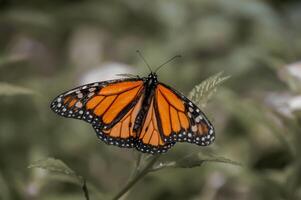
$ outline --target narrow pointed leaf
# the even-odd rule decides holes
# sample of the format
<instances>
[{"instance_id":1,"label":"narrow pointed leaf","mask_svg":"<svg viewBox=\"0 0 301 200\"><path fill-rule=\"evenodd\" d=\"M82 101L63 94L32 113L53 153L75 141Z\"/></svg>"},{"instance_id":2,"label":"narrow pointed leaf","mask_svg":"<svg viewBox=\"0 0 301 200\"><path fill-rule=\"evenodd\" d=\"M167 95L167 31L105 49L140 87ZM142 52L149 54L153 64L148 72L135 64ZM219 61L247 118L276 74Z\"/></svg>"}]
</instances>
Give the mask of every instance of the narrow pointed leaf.
<instances>
[{"instance_id":1,"label":"narrow pointed leaf","mask_svg":"<svg viewBox=\"0 0 301 200\"><path fill-rule=\"evenodd\" d=\"M229 164L238 166L242 166L241 165L240 163L224 157L211 155L205 155L198 153L200 154L191 154L185 157L175 161L167 162L162 162L155 165L153 167L151 171L155 171L166 168L190 168L199 167L203 165L204 163L209 162L213 162Z\"/></svg>"},{"instance_id":2,"label":"narrow pointed leaf","mask_svg":"<svg viewBox=\"0 0 301 200\"><path fill-rule=\"evenodd\" d=\"M33 162L30 166L29 164L28 168L40 168L54 173L61 174L69 176L78 180L81 185L83 181L82 177L78 175L69 167L62 161L58 159L52 158L47 158L45 159L40 160Z\"/></svg>"},{"instance_id":3,"label":"narrow pointed leaf","mask_svg":"<svg viewBox=\"0 0 301 200\"><path fill-rule=\"evenodd\" d=\"M225 81L231 77L229 76L221 76L224 74L221 72L210 77L203 81L198 85L195 86L189 94L188 96L190 100L191 100L199 106L201 107L205 107L207 103L211 98L216 91L217 91L217 87L223 83Z\"/></svg>"}]
</instances>

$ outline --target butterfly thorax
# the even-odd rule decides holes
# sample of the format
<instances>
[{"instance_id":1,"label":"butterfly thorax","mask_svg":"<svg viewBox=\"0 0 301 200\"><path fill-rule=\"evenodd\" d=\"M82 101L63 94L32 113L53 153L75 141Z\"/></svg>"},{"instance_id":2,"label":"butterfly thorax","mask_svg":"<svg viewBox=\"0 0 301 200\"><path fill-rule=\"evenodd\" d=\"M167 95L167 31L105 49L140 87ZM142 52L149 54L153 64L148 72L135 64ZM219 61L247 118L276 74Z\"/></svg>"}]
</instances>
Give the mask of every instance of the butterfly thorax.
<instances>
[{"instance_id":1,"label":"butterfly thorax","mask_svg":"<svg viewBox=\"0 0 301 200\"><path fill-rule=\"evenodd\" d=\"M134 132L139 135L141 127L145 120L147 112L153 98L149 98L153 96L158 83L157 77L156 73L153 73L153 72L149 74L148 77L143 78L145 88L145 92L143 98L142 107L137 116L133 129Z\"/></svg>"}]
</instances>

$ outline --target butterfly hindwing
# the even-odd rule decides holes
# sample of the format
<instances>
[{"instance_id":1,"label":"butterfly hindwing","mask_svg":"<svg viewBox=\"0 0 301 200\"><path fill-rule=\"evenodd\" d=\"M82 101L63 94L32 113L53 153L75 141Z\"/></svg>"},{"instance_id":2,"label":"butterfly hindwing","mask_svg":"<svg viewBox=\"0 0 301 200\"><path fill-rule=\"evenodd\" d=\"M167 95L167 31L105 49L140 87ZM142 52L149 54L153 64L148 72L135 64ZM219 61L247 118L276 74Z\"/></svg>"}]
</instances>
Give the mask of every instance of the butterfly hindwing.
<instances>
[{"instance_id":1,"label":"butterfly hindwing","mask_svg":"<svg viewBox=\"0 0 301 200\"><path fill-rule=\"evenodd\" d=\"M115 145L120 147L131 148L135 146L137 138L137 134L133 129L136 118L141 108L143 99L143 95L142 94L139 98L134 100L134 105L119 121L110 128L105 128L96 124L92 126L95 130L99 138L100 139L106 143L110 145Z\"/></svg>"},{"instance_id":2,"label":"butterfly hindwing","mask_svg":"<svg viewBox=\"0 0 301 200\"><path fill-rule=\"evenodd\" d=\"M146 113L144 122L141 127L141 132L140 130L139 136L136 147L137 150L144 152L153 154L157 153L161 153L165 152L175 144L176 143L172 141L168 142L163 141L162 134L161 136L159 127L158 122L158 116L155 99L154 97L150 97L152 98L147 113Z\"/></svg>"},{"instance_id":3,"label":"butterfly hindwing","mask_svg":"<svg viewBox=\"0 0 301 200\"><path fill-rule=\"evenodd\" d=\"M156 94L158 110L159 114L160 121L160 125L163 139L166 142L185 142L194 143L198 145L205 146L211 144L215 139L213 127L207 118L201 110L192 102L183 95L169 87L161 83L156 87Z\"/></svg>"}]
</instances>

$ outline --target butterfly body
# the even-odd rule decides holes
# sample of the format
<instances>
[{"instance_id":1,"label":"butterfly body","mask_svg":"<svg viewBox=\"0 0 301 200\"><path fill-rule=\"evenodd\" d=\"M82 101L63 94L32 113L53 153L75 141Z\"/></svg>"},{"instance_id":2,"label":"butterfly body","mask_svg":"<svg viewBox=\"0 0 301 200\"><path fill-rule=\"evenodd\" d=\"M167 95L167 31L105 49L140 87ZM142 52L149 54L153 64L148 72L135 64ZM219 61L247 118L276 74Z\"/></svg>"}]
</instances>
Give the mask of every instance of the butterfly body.
<instances>
[{"instance_id":1,"label":"butterfly body","mask_svg":"<svg viewBox=\"0 0 301 200\"><path fill-rule=\"evenodd\" d=\"M153 73L151 73L147 78L143 78L144 86L145 90L145 94L143 98L142 106L137 116L135 121L135 125L133 129L135 133L139 133L139 131L142 125L144 120L145 120L146 114L151 103L151 98L149 97L153 96L154 92L158 82L157 77L157 75Z\"/></svg>"},{"instance_id":2,"label":"butterfly body","mask_svg":"<svg viewBox=\"0 0 301 200\"><path fill-rule=\"evenodd\" d=\"M135 148L141 152L154 154L166 152L170 148L177 142L188 142L203 146L211 144L215 139L213 126L197 106L183 95L163 83L158 82L156 73L151 72L148 77L140 78L141 77L122 79L93 83L82 86L66 92L55 98L51 104L51 107L54 112L62 116L72 118L81 119L91 124L96 132L99 139L108 144L128 148Z\"/></svg>"}]
</instances>

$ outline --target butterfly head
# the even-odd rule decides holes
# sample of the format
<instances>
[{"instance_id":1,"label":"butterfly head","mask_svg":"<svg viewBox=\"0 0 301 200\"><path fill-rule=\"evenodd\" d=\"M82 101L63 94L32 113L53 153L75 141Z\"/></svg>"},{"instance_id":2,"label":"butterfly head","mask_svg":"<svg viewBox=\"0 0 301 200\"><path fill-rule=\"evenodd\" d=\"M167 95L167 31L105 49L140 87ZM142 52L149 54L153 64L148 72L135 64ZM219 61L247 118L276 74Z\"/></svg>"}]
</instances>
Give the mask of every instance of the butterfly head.
<instances>
[{"instance_id":1,"label":"butterfly head","mask_svg":"<svg viewBox=\"0 0 301 200\"><path fill-rule=\"evenodd\" d=\"M148 75L147 80L148 84L151 85L156 85L158 82L157 78L157 74L154 72L152 72Z\"/></svg>"},{"instance_id":2,"label":"butterfly head","mask_svg":"<svg viewBox=\"0 0 301 200\"><path fill-rule=\"evenodd\" d=\"M157 81L157 74L155 72L152 72L148 75L148 79L154 79L152 80L156 79Z\"/></svg>"}]
</instances>

